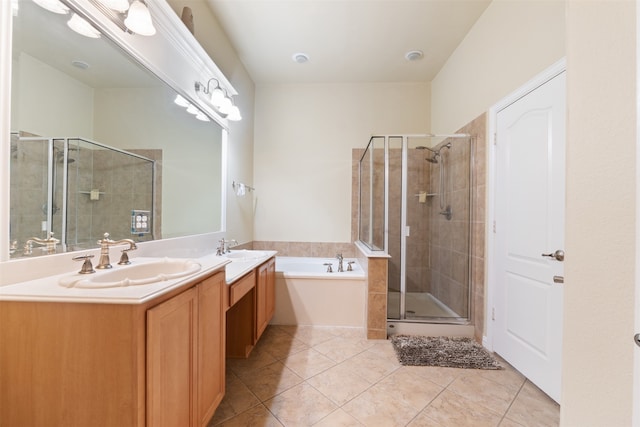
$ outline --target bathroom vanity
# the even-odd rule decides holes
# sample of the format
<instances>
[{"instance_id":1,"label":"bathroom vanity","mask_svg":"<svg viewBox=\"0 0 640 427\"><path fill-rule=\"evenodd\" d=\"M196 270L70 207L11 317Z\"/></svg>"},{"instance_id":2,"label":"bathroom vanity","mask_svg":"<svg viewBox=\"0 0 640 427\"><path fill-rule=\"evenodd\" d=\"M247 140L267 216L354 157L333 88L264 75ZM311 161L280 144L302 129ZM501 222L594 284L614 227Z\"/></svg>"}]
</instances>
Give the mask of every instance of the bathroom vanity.
<instances>
[{"instance_id":1,"label":"bathroom vanity","mask_svg":"<svg viewBox=\"0 0 640 427\"><path fill-rule=\"evenodd\" d=\"M275 252L262 252L261 257L237 261L211 255L195 259L203 266L199 272L167 283L104 289L67 288L59 284L68 282L68 274L3 287L0 293L0 324L15 326L0 329L0 426L49 425L58 426L206 426L225 393L225 342L248 345L245 357L261 335L274 311Z\"/></svg>"}]
</instances>

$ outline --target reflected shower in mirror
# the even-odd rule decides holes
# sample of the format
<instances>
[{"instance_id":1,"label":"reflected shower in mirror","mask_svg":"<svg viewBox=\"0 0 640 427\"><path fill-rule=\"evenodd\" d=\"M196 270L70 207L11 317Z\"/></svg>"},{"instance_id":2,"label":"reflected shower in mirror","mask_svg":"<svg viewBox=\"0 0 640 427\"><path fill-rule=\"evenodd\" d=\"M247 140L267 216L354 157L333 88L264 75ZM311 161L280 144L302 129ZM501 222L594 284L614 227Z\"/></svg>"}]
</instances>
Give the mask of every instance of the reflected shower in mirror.
<instances>
[{"instance_id":1,"label":"reflected shower in mirror","mask_svg":"<svg viewBox=\"0 0 640 427\"><path fill-rule=\"evenodd\" d=\"M71 31L66 23L70 16L52 13L27 0L18 0L17 14L13 18L12 50L11 151L10 241L12 257L21 252L26 238L46 238L51 230L61 242L57 251L96 247L96 240L106 231L114 238L158 239L220 231L222 227L222 128L203 114L194 115L175 103L176 91L134 60L107 37L88 38ZM136 166L127 165L132 158L155 161L155 197L151 186L142 185ZM132 228L132 210L150 211L152 229L143 235ZM92 182L84 182L84 167L92 163ZM112 210L126 212L117 222L111 214ZM97 160L111 152L110 160ZM100 175L106 170L117 171L110 175ZM34 250L32 256L42 254Z\"/></svg>"}]
</instances>

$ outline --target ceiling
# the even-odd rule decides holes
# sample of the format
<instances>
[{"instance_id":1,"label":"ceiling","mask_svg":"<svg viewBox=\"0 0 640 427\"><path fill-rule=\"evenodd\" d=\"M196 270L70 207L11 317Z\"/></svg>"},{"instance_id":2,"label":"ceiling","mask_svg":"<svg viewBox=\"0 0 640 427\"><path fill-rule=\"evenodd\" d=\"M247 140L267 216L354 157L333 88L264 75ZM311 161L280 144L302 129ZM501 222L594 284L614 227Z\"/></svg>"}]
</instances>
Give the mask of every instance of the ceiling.
<instances>
[{"instance_id":1,"label":"ceiling","mask_svg":"<svg viewBox=\"0 0 640 427\"><path fill-rule=\"evenodd\" d=\"M430 82L492 0L206 0L219 21L255 83L326 83L361 82ZM425 52L422 60L408 61L404 55L413 49ZM300 51L309 55L309 61L302 64L293 61L292 56Z\"/></svg>"}]
</instances>

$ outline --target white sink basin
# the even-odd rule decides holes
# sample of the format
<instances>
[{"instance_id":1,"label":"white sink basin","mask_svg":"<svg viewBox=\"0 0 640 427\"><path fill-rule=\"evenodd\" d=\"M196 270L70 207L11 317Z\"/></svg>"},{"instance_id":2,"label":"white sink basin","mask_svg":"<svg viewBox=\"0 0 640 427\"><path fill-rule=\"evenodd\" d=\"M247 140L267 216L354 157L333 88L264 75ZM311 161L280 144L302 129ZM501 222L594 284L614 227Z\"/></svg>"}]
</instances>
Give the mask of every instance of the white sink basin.
<instances>
[{"instance_id":1,"label":"white sink basin","mask_svg":"<svg viewBox=\"0 0 640 427\"><path fill-rule=\"evenodd\" d=\"M264 251L256 250L237 250L235 251L231 251L231 253L225 254L225 257L231 259L233 262L234 260L241 261L250 260L264 257L268 255L268 253Z\"/></svg>"},{"instance_id":2,"label":"white sink basin","mask_svg":"<svg viewBox=\"0 0 640 427\"><path fill-rule=\"evenodd\" d=\"M181 278L196 273L201 270L201 265L196 261L185 259L176 259L165 258L157 260L126 266L116 266L112 269L104 271L98 270L96 273L90 274L68 276L60 279L59 284L64 287L87 288L105 288L142 285Z\"/></svg>"}]
</instances>

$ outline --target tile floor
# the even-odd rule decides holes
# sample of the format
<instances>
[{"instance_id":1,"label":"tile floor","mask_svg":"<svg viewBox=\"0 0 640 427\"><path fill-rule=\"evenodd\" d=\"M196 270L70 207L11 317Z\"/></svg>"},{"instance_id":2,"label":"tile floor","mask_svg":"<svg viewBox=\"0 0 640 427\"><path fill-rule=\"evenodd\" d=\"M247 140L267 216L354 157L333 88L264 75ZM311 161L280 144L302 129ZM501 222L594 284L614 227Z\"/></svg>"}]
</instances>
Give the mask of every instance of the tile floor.
<instances>
[{"instance_id":1,"label":"tile floor","mask_svg":"<svg viewBox=\"0 0 640 427\"><path fill-rule=\"evenodd\" d=\"M558 426L560 407L514 369L502 361L505 370L480 370L400 366L389 340L367 340L361 329L271 325L265 332L248 359L227 359L226 395L208 426L317 426L328 427L351 426L453 426L498 426L505 427L528 426Z\"/></svg>"}]
</instances>

